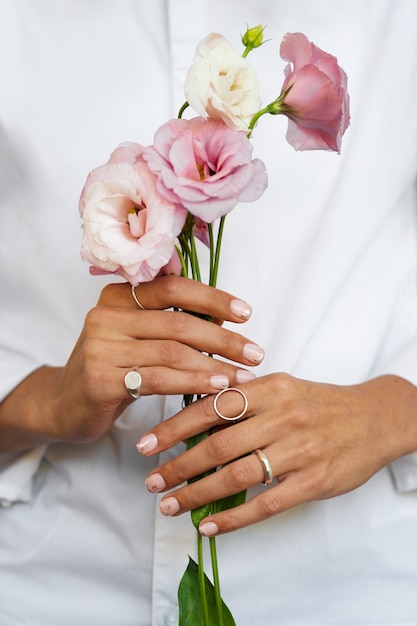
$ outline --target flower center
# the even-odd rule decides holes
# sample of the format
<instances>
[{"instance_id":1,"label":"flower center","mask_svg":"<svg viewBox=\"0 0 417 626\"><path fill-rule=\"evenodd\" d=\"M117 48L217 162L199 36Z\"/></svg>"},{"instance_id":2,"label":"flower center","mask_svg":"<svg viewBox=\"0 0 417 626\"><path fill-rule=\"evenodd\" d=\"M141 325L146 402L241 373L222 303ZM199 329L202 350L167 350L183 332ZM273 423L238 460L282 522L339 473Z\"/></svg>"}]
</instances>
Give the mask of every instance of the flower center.
<instances>
[{"instance_id":1,"label":"flower center","mask_svg":"<svg viewBox=\"0 0 417 626\"><path fill-rule=\"evenodd\" d=\"M216 173L215 170L211 169L207 163L203 164L196 162L196 165L200 180L201 181L203 181L207 178L214 175Z\"/></svg>"}]
</instances>

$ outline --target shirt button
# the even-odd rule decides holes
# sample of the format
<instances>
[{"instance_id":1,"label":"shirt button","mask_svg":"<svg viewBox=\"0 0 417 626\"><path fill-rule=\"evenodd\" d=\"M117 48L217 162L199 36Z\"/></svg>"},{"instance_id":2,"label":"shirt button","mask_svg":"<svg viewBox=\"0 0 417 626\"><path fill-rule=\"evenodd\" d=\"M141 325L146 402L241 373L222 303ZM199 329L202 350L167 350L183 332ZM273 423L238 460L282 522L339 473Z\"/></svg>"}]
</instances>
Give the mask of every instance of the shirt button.
<instances>
[{"instance_id":1,"label":"shirt button","mask_svg":"<svg viewBox=\"0 0 417 626\"><path fill-rule=\"evenodd\" d=\"M177 626L178 624L178 615L177 611L172 611L168 613L167 613L165 617L164 624L166 626Z\"/></svg>"}]
</instances>

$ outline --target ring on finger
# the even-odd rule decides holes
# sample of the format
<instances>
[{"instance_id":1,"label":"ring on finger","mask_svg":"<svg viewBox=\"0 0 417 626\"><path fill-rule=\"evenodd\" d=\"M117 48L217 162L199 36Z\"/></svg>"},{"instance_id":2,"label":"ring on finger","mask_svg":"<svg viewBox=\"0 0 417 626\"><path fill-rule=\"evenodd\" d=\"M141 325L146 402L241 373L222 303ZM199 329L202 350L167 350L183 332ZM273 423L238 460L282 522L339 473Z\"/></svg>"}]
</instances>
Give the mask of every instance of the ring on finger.
<instances>
[{"instance_id":1,"label":"ring on finger","mask_svg":"<svg viewBox=\"0 0 417 626\"><path fill-rule=\"evenodd\" d=\"M260 449L256 449L253 453L257 456L262 465L264 474L264 479L262 482L263 485L269 485L273 480L273 474L271 465L268 458L264 452L264 451Z\"/></svg>"},{"instance_id":2,"label":"ring on finger","mask_svg":"<svg viewBox=\"0 0 417 626\"><path fill-rule=\"evenodd\" d=\"M137 399L140 397L140 392L142 381L142 377L137 368L133 368L125 375L124 380L125 387L128 392L132 398Z\"/></svg>"},{"instance_id":3,"label":"ring on finger","mask_svg":"<svg viewBox=\"0 0 417 626\"><path fill-rule=\"evenodd\" d=\"M131 292L135 302L137 304L138 308L142 310L146 310L146 307L141 303L136 294L134 285L132 285L131 288Z\"/></svg>"},{"instance_id":4,"label":"ring on finger","mask_svg":"<svg viewBox=\"0 0 417 626\"><path fill-rule=\"evenodd\" d=\"M236 388L231 387L224 389L217 393L214 399L213 407L215 412L221 419L234 422L238 420L246 414L248 407L248 398L242 390ZM238 415L230 417L222 414L218 407L218 401L222 394L232 391L236 392L242 396L244 403L243 409Z\"/></svg>"}]
</instances>

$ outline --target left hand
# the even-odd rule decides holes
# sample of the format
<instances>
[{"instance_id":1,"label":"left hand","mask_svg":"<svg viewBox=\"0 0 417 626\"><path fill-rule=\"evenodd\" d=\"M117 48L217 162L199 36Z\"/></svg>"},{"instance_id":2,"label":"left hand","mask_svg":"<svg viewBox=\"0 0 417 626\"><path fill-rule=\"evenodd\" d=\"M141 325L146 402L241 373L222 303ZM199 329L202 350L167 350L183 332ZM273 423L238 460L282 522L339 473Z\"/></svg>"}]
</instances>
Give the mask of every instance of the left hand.
<instances>
[{"instance_id":1,"label":"left hand","mask_svg":"<svg viewBox=\"0 0 417 626\"><path fill-rule=\"evenodd\" d=\"M417 388L400 378L388 375L358 385L342 386L305 381L283 374L272 374L239 386L248 398L248 409L244 418L233 424L220 419L213 409L213 394L192 404L168 420L157 425L138 442L138 451L146 455L157 454L198 433L218 427L217 431L189 450L152 471L146 479L147 489L153 493L177 489L161 499L160 510L164 515L177 515L241 491L262 482L264 478L263 465L253 451L261 448L270 462L275 480L262 492L240 506L207 517L201 521L199 528L203 535L222 534L267 519L301 503L333 497L347 492L361 485L380 469L402 455L417 449ZM237 415L242 409L242 397L235 392L223 393L219 403L224 414ZM182 483L220 465L221 469L191 484L179 487Z\"/></svg>"}]
</instances>

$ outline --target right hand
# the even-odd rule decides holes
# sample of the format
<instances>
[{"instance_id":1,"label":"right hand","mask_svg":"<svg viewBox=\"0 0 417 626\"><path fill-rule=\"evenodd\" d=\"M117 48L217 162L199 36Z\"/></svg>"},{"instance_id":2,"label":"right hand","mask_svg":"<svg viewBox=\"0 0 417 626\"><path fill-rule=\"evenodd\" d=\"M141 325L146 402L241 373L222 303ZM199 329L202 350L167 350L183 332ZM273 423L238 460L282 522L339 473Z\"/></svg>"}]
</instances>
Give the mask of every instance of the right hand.
<instances>
[{"instance_id":1,"label":"right hand","mask_svg":"<svg viewBox=\"0 0 417 626\"><path fill-rule=\"evenodd\" d=\"M263 351L243 336L221 327L222 320L241 323L250 317L250 306L229 294L189 279L166 275L136 288L136 294L147 310L139 310L132 297L130 284L110 284L103 289L97 305L87 314L83 330L65 367L59 368L40 368L21 384L0 407L0 426L8 423L8 417L12 409L17 420L23 417L25 399L31 398L31 409L26 428L32 436L43 441L69 441L79 443L92 441L103 435L132 400L124 385L124 376L133 367L138 367L142 378L141 395L160 394L210 394L218 392L222 388L250 380L253 376L249 371L207 355L214 354L245 366L254 366L262 361ZM212 317L217 323L211 323L184 312L188 310ZM171 306L182 310L178 311L164 311Z\"/></svg>"}]
</instances>

